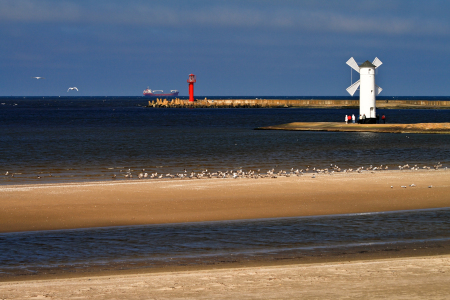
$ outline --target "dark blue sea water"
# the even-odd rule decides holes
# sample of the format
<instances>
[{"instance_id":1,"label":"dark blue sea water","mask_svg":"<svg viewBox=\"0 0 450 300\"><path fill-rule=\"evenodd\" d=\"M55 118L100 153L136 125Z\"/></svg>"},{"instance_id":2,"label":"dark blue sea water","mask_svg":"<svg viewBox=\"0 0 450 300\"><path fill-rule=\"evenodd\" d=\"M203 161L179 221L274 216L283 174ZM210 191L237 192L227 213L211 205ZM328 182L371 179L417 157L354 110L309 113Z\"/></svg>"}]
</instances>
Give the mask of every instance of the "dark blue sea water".
<instances>
[{"instance_id":1,"label":"dark blue sea water","mask_svg":"<svg viewBox=\"0 0 450 300\"><path fill-rule=\"evenodd\" d=\"M170 173L205 170L267 169L287 170L293 168L324 167L334 163L343 168L376 165L432 165L438 162L450 168L450 135L269 131L253 130L257 127L300 121L342 121L346 114L357 114L357 109L178 109L146 108L148 99L141 97L65 97L1 97L0 102L0 185L77 181L110 180L113 174L117 174L117 180L129 180L122 176L126 170L136 173L144 169L148 172ZM15 274L39 274L44 269L80 269L98 266L117 268L149 267L168 264L190 264L226 260L233 256L249 259L259 256L268 257L291 251L295 255L307 255L323 249L344 249L350 247L448 241L450 237L450 209L322 217L163 225L0 234L0 276ZM450 110L379 110L378 114L386 114L389 123L450 122ZM446 97L437 98L417 97L426 100L450 100ZM339 97L323 97L327 99L339 99Z\"/></svg>"},{"instance_id":2,"label":"dark blue sea water","mask_svg":"<svg viewBox=\"0 0 450 300\"><path fill-rule=\"evenodd\" d=\"M342 121L346 114L358 113L356 109L172 109L144 107L149 99L141 97L127 98L122 97L44 98L35 97L25 98L0 98L0 175L8 172L9 176L0 176L0 184L13 184L31 182L95 180L109 180L114 173L120 178L123 170L169 173L181 172L185 169L190 171L244 169L280 169L303 168L307 166L324 167L334 163L343 168L374 165L394 165L408 163L426 165L450 162L450 136L446 135L308 132L262 131L252 130L257 127L300 121ZM379 110L378 114L386 114L389 123L450 122L450 110Z\"/></svg>"}]
</instances>

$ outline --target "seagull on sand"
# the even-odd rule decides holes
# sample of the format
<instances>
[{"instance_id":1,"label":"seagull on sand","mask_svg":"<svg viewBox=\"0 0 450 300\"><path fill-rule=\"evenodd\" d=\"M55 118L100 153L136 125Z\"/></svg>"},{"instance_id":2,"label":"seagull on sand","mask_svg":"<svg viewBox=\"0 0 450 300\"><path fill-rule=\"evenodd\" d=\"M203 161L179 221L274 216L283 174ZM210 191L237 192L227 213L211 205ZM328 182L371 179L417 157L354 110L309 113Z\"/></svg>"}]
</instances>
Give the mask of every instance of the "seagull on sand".
<instances>
[{"instance_id":1,"label":"seagull on sand","mask_svg":"<svg viewBox=\"0 0 450 300\"><path fill-rule=\"evenodd\" d=\"M68 92L70 90L74 90L78 91L77 87L69 87L67 91Z\"/></svg>"},{"instance_id":2,"label":"seagull on sand","mask_svg":"<svg viewBox=\"0 0 450 300\"><path fill-rule=\"evenodd\" d=\"M31 77L36 79L38 80L41 79L46 79L43 77Z\"/></svg>"}]
</instances>

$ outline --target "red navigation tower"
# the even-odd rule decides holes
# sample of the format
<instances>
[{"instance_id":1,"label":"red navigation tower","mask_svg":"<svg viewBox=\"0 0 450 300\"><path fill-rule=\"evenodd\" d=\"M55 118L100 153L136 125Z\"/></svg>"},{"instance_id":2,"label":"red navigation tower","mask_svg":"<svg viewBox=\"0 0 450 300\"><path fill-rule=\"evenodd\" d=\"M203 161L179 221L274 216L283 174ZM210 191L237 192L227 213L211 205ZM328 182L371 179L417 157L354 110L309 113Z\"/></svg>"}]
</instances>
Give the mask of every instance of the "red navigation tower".
<instances>
[{"instance_id":1,"label":"red navigation tower","mask_svg":"<svg viewBox=\"0 0 450 300\"><path fill-rule=\"evenodd\" d=\"M189 74L189 77L187 81L189 84L189 102L194 102L194 84L196 81L196 75L192 74Z\"/></svg>"}]
</instances>

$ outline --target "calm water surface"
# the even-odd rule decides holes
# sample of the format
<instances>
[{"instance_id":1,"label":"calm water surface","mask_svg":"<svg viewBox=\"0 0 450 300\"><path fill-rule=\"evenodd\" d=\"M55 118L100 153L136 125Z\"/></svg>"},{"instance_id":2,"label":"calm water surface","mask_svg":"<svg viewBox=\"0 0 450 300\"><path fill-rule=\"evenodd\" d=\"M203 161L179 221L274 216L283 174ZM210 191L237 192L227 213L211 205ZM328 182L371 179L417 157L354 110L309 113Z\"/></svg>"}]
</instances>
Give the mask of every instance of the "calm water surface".
<instances>
[{"instance_id":1,"label":"calm water surface","mask_svg":"<svg viewBox=\"0 0 450 300\"><path fill-rule=\"evenodd\" d=\"M137 263L141 267L150 267L163 263L175 263L195 258L201 261L233 255L250 260L256 256L270 256L288 251L297 255L325 252L329 248L344 250L354 247L393 244L400 245L408 243L425 243L431 241L450 241L450 208L426 210L311 217L287 218L257 220L193 223L121 227L0 234L0 275L13 274L18 271L31 274L39 272L41 268L76 268L81 269L99 265L110 266L123 263L129 266Z\"/></svg>"},{"instance_id":2,"label":"calm water surface","mask_svg":"<svg viewBox=\"0 0 450 300\"><path fill-rule=\"evenodd\" d=\"M356 109L163 109L143 107L148 99L140 98L115 98L85 97L80 99L64 98L36 99L2 98L0 108L0 174L8 173L15 176L0 176L0 184L50 181L109 180L114 173L121 177L121 171L130 169L136 173L145 168L146 172L172 173L181 172L185 169L191 171L245 169L280 169L303 168L309 165L321 168L334 164L344 168L374 165L390 165L409 164L430 165L440 162L445 165L450 163L450 135L308 132L264 131L252 130L257 127L297 121L342 121L346 114L358 113ZM386 115L390 123L450 122L450 110L381 110L377 113Z\"/></svg>"}]
</instances>

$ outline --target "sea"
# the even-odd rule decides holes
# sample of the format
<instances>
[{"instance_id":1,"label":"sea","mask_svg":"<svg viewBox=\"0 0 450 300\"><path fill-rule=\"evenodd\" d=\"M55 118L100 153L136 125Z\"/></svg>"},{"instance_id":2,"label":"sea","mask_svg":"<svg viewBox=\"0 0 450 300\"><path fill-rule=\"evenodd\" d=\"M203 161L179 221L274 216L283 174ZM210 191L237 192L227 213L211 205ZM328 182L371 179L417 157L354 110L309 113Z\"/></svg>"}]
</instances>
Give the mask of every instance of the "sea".
<instances>
[{"instance_id":1,"label":"sea","mask_svg":"<svg viewBox=\"0 0 450 300\"><path fill-rule=\"evenodd\" d=\"M280 170L324 168L334 164L342 168L353 168L386 165L393 169L406 164L422 167L441 164L443 168L450 167L450 135L424 134L358 133L254 130L259 127L299 121L306 122L324 121L343 122L345 115L358 114L358 109L256 108L147 108L148 97L73 97L0 97L0 186L48 183L137 180L137 174L143 172L163 174L187 172L245 170ZM205 265L226 262L281 259L348 252L351 248L365 252L368 248L395 249L408 245L436 245L450 242L450 208L429 210L291 218L80 229L13 233L0 233L0 279L56 272L83 272L94 268L111 270L156 268L162 266ZM388 123L450 122L450 109L377 109L378 115L385 115ZM352 99L352 97L271 97L263 96L241 97L217 97L203 96L209 99ZM450 101L450 97L383 97L388 100L433 100ZM132 179L125 174L135 174Z\"/></svg>"}]
</instances>

